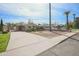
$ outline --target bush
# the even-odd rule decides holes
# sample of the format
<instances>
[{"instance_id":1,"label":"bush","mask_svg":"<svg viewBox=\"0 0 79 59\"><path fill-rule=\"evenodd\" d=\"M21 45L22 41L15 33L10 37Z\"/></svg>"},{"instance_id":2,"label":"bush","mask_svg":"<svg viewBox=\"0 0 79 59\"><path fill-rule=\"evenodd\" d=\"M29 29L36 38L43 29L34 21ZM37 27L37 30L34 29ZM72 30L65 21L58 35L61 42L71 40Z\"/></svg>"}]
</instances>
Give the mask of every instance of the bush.
<instances>
[{"instance_id":1,"label":"bush","mask_svg":"<svg viewBox=\"0 0 79 59\"><path fill-rule=\"evenodd\" d=\"M32 32L32 30L30 29L25 30L28 32Z\"/></svg>"},{"instance_id":2,"label":"bush","mask_svg":"<svg viewBox=\"0 0 79 59\"><path fill-rule=\"evenodd\" d=\"M2 33L5 34L9 32L5 31Z\"/></svg>"},{"instance_id":3,"label":"bush","mask_svg":"<svg viewBox=\"0 0 79 59\"><path fill-rule=\"evenodd\" d=\"M26 31L28 32L37 31L41 31L45 29L41 26L35 27L30 27L30 25Z\"/></svg>"}]
</instances>

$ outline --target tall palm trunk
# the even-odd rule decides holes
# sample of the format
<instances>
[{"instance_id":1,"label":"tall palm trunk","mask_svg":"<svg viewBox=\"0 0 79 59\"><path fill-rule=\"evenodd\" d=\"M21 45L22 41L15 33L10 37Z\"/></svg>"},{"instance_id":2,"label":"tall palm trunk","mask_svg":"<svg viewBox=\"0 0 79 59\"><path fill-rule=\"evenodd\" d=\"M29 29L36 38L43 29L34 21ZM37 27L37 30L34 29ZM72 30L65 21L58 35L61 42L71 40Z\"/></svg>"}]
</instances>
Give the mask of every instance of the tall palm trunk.
<instances>
[{"instance_id":1,"label":"tall palm trunk","mask_svg":"<svg viewBox=\"0 0 79 59\"><path fill-rule=\"evenodd\" d=\"M73 14L73 17L75 23L75 18L76 14Z\"/></svg>"},{"instance_id":2,"label":"tall palm trunk","mask_svg":"<svg viewBox=\"0 0 79 59\"><path fill-rule=\"evenodd\" d=\"M75 18L76 14L73 14L73 28L77 28L75 26L75 22L76 18L76 16Z\"/></svg>"},{"instance_id":3,"label":"tall palm trunk","mask_svg":"<svg viewBox=\"0 0 79 59\"><path fill-rule=\"evenodd\" d=\"M66 15L67 21L67 28L69 31L69 24L68 15Z\"/></svg>"},{"instance_id":4,"label":"tall palm trunk","mask_svg":"<svg viewBox=\"0 0 79 59\"><path fill-rule=\"evenodd\" d=\"M0 29L3 34L3 20L1 18Z\"/></svg>"},{"instance_id":5,"label":"tall palm trunk","mask_svg":"<svg viewBox=\"0 0 79 59\"><path fill-rule=\"evenodd\" d=\"M66 17L66 23L67 27L66 27L68 31L69 29L69 19L68 19L70 11L66 11L65 13Z\"/></svg>"}]
</instances>

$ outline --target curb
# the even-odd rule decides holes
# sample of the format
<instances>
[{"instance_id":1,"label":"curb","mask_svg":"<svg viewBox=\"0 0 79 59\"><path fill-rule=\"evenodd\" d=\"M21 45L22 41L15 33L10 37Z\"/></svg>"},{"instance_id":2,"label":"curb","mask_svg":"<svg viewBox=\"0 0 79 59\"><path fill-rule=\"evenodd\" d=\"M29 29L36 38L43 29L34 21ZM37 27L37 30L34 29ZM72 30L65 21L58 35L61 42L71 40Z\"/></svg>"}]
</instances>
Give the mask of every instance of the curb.
<instances>
[{"instance_id":1,"label":"curb","mask_svg":"<svg viewBox=\"0 0 79 59\"><path fill-rule=\"evenodd\" d=\"M76 33L74 34L73 35L68 37L60 42L54 46L52 47L54 47L60 44L65 41L69 38L70 38L75 35L79 33Z\"/></svg>"}]
</instances>

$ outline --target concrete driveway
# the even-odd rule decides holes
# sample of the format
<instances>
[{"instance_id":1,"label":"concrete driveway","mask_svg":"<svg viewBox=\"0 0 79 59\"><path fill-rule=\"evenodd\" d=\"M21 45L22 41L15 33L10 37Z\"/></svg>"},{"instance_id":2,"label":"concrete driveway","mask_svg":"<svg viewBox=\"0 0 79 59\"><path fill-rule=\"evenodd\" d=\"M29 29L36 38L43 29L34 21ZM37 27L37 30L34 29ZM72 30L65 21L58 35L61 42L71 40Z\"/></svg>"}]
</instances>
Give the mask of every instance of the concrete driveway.
<instances>
[{"instance_id":1,"label":"concrete driveway","mask_svg":"<svg viewBox=\"0 0 79 59\"><path fill-rule=\"evenodd\" d=\"M40 37L42 36L35 35L25 32L11 32L11 35L9 44L7 50L10 50L16 48L16 47L27 46L34 44L41 41L45 40L47 38Z\"/></svg>"},{"instance_id":2,"label":"concrete driveway","mask_svg":"<svg viewBox=\"0 0 79 59\"><path fill-rule=\"evenodd\" d=\"M11 32L10 40L7 48L7 51L1 54L0 55L10 55L8 56L12 55L10 56L16 55L14 56L18 55L18 56L22 55L20 56L24 55L22 56L27 55L31 56L36 55L46 50L55 45L69 37L75 34L76 33L70 33L64 34L68 36L62 36L64 35L61 36L55 37L50 39L50 40L47 38L37 35L25 32Z\"/></svg>"}]
</instances>

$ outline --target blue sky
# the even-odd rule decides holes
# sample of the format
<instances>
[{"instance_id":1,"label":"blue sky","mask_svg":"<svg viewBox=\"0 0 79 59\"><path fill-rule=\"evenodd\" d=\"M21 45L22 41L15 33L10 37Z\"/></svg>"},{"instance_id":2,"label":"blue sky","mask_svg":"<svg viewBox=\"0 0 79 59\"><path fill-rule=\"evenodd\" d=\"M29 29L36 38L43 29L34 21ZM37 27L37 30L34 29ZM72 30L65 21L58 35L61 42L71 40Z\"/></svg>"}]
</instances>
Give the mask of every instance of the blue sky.
<instances>
[{"instance_id":1,"label":"blue sky","mask_svg":"<svg viewBox=\"0 0 79 59\"><path fill-rule=\"evenodd\" d=\"M45 3L23 3L25 4L17 3L12 3L8 4L4 3L1 3L0 6L0 18L2 18L5 23L8 22L15 22L13 23L22 22L26 22L30 19L33 20L34 23L50 23L48 22L49 20L49 8L48 10L49 6L48 8L48 2L47 4ZM75 3L69 3L71 4L65 3L55 3L57 4L53 3L52 4L52 10L51 8L52 12L52 23L63 24L67 23L66 22L66 18L64 14L65 11L71 11L69 16L69 20L72 21L73 21L73 15L71 14L75 13L77 17L78 15L79 17L79 4Z\"/></svg>"}]
</instances>

